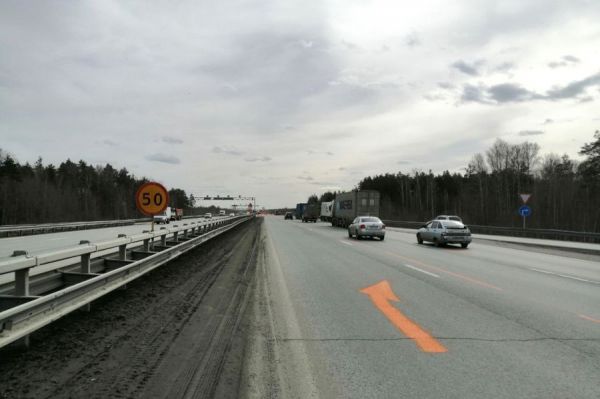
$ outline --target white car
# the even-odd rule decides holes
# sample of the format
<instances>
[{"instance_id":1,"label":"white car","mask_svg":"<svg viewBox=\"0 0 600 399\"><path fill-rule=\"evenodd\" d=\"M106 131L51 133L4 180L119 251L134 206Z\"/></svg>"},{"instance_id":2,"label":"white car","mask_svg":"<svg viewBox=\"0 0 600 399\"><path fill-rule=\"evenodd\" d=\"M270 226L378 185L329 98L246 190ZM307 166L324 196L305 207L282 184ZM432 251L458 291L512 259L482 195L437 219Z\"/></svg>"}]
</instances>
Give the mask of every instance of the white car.
<instances>
[{"instance_id":1,"label":"white car","mask_svg":"<svg viewBox=\"0 0 600 399\"><path fill-rule=\"evenodd\" d=\"M210 213L205 213L204 218L207 219L212 219L212 214Z\"/></svg>"},{"instance_id":2,"label":"white car","mask_svg":"<svg viewBox=\"0 0 600 399\"><path fill-rule=\"evenodd\" d=\"M236 215L234 213L230 213L229 215L230 217L234 217Z\"/></svg>"},{"instance_id":3,"label":"white car","mask_svg":"<svg viewBox=\"0 0 600 399\"><path fill-rule=\"evenodd\" d=\"M378 237L382 242L385 238L385 226L379 218L370 216L362 216L355 218L348 228L348 235L350 239L355 235L357 239L361 239L363 237L369 237L371 238Z\"/></svg>"}]
</instances>

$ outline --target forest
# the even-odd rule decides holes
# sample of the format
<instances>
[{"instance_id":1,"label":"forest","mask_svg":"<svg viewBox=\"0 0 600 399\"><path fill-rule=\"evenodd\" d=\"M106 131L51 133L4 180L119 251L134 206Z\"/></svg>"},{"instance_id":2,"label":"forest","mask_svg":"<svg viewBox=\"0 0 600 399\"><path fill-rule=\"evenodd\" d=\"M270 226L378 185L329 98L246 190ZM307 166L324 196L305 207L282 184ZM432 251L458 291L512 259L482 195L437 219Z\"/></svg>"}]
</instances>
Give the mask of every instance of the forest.
<instances>
[{"instance_id":1,"label":"forest","mask_svg":"<svg viewBox=\"0 0 600 399\"><path fill-rule=\"evenodd\" d=\"M40 157L34 165L19 163L14 157L0 149L0 225L34 223L41 223L139 218L144 216L137 211L134 199L138 187L149 180L145 178L136 178L124 168L118 170L109 164L102 166L92 166L83 161L75 163L70 160L63 162L57 167L52 164L45 165ZM194 199L183 190L175 188L169 191L171 207L188 208L194 206Z\"/></svg>"},{"instance_id":2,"label":"forest","mask_svg":"<svg viewBox=\"0 0 600 399\"><path fill-rule=\"evenodd\" d=\"M595 232L600 232L600 131L596 131L591 142L584 144L579 153L585 158L578 163L567 155L549 154L541 155L539 144L527 142L516 144L511 144L499 139L484 153L474 154L462 173L452 173L445 171L441 174L419 171L390 173L362 178L355 188L361 190L378 190L381 194L381 206L380 215L382 219L405 221L426 221L440 214L458 214L467 224L516 227L523 224L517 210L523 204L519 194L532 194L527 204L532 208L532 214L527 221L527 227ZM312 195L308 202L329 201L335 197L335 193L327 192L319 197Z\"/></svg>"}]
</instances>

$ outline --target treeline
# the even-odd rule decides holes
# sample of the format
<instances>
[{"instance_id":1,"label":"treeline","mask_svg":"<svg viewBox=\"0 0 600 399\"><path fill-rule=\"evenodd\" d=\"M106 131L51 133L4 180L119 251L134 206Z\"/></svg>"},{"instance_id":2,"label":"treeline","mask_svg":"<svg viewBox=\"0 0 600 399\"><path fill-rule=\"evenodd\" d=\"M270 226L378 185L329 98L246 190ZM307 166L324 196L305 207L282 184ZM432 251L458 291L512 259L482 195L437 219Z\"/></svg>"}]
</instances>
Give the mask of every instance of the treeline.
<instances>
[{"instance_id":1,"label":"treeline","mask_svg":"<svg viewBox=\"0 0 600 399\"><path fill-rule=\"evenodd\" d=\"M379 191L381 195L380 215L383 219L407 221L426 221L440 214L458 214L469 224L478 225L517 227L522 226L522 220L517 211L522 204L519 194L532 194L528 204L534 213L527 220L527 227L534 228L561 229L594 232L600 232L600 131L596 131L592 142L584 145L579 154L586 157L580 164L566 155L548 154L540 156L540 147L534 143L511 144L499 139L484 154L480 153L474 155L463 173L451 173L447 171L439 174L421 172L386 174L363 178L354 189L363 190L371 189ZM313 203L334 200L336 192L325 192L319 197L313 193L308 199L307 203Z\"/></svg>"},{"instance_id":2,"label":"treeline","mask_svg":"<svg viewBox=\"0 0 600 399\"><path fill-rule=\"evenodd\" d=\"M468 224L520 227L523 221L516 211L522 203L519 194L527 193L532 195L528 203L533 211L527 222L527 226L533 228L545 228L600 232L600 132L596 131L593 141L583 146L580 152L586 159L579 164L566 155L548 154L543 157L539 155L539 146L534 143L511 144L499 139L483 154L475 154L463 173L451 173L447 171L437 174L423 172L386 174L363 178L356 188L377 190L382 194L381 217L385 219L416 221L428 220L438 214L459 214Z\"/></svg>"},{"instance_id":3,"label":"treeline","mask_svg":"<svg viewBox=\"0 0 600 399\"><path fill-rule=\"evenodd\" d=\"M145 178L137 178L124 168L118 170L109 164L102 166L93 166L83 161L75 163L70 160L63 162L57 167L51 164L44 165L41 158L32 166L28 163L21 164L9 154L0 150L0 225L12 224L41 223L96 220L124 219L144 217L137 211L134 197L139 186L149 180ZM180 189L170 189L170 206L187 209L194 205L193 197L187 195L185 191Z\"/></svg>"}]
</instances>

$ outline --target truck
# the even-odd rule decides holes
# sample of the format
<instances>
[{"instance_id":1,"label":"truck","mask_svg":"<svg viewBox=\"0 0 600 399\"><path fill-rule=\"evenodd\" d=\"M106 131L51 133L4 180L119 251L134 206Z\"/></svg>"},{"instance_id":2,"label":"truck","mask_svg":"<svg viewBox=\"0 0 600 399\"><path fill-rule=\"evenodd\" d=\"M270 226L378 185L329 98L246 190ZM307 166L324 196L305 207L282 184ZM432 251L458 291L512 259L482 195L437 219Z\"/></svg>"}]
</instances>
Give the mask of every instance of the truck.
<instances>
[{"instance_id":1,"label":"truck","mask_svg":"<svg viewBox=\"0 0 600 399\"><path fill-rule=\"evenodd\" d=\"M161 224L161 223L165 224L169 224L173 217L173 211L171 207L166 207L166 209L160 214L154 215L153 218L154 223Z\"/></svg>"},{"instance_id":2,"label":"truck","mask_svg":"<svg viewBox=\"0 0 600 399\"><path fill-rule=\"evenodd\" d=\"M304 212L304 210L307 204L305 203L299 203L295 205L297 206L296 207L294 215L297 220L302 219L302 216Z\"/></svg>"},{"instance_id":3,"label":"truck","mask_svg":"<svg viewBox=\"0 0 600 399\"><path fill-rule=\"evenodd\" d=\"M183 216L183 209L181 208L171 208L172 210L171 220L181 220Z\"/></svg>"},{"instance_id":4,"label":"truck","mask_svg":"<svg viewBox=\"0 0 600 399\"><path fill-rule=\"evenodd\" d=\"M320 220L324 222L331 222L333 207L334 201L331 201L327 202L321 202Z\"/></svg>"},{"instance_id":5,"label":"truck","mask_svg":"<svg viewBox=\"0 0 600 399\"><path fill-rule=\"evenodd\" d=\"M224 210L220 210L219 212L219 216L226 216L226 211Z\"/></svg>"},{"instance_id":6,"label":"truck","mask_svg":"<svg viewBox=\"0 0 600 399\"><path fill-rule=\"evenodd\" d=\"M380 206L380 192L373 190L364 190L362 191L353 191L337 194L334 203L331 222L333 227L334 226L347 228L357 216L379 216Z\"/></svg>"},{"instance_id":7,"label":"truck","mask_svg":"<svg viewBox=\"0 0 600 399\"><path fill-rule=\"evenodd\" d=\"M316 223L319 216L319 204L317 203L310 203L305 206L302 216L302 222L312 222Z\"/></svg>"}]
</instances>

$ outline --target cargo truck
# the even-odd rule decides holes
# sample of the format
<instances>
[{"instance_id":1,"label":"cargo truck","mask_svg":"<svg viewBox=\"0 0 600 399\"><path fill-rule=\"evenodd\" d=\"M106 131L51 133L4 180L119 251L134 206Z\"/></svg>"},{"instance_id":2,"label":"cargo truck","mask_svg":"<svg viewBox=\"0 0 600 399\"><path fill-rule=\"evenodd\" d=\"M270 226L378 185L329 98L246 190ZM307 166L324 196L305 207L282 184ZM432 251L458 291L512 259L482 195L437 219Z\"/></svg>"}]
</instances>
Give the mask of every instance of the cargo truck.
<instances>
[{"instance_id":1,"label":"cargo truck","mask_svg":"<svg viewBox=\"0 0 600 399\"><path fill-rule=\"evenodd\" d=\"M330 201L328 202L322 202L321 205L320 217L321 221L327 222L331 222L333 209L334 201Z\"/></svg>"},{"instance_id":2,"label":"cargo truck","mask_svg":"<svg viewBox=\"0 0 600 399\"><path fill-rule=\"evenodd\" d=\"M337 194L334 202L332 218L332 226L342 227L347 228L357 216L379 216L380 204L380 192L373 190L365 190L363 191L354 191Z\"/></svg>"},{"instance_id":3,"label":"cargo truck","mask_svg":"<svg viewBox=\"0 0 600 399\"><path fill-rule=\"evenodd\" d=\"M319 204L317 203L310 203L312 204L307 204L304 209L302 217L302 222L312 222L316 223L319 216Z\"/></svg>"},{"instance_id":4,"label":"cargo truck","mask_svg":"<svg viewBox=\"0 0 600 399\"><path fill-rule=\"evenodd\" d=\"M303 219L302 218L302 216L304 212L304 210L307 204L305 203L298 203L296 206L295 212L294 215L297 220Z\"/></svg>"},{"instance_id":5,"label":"cargo truck","mask_svg":"<svg viewBox=\"0 0 600 399\"><path fill-rule=\"evenodd\" d=\"M172 210L171 220L181 220L183 216L183 209L181 208L171 208Z\"/></svg>"},{"instance_id":6,"label":"cargo truck","mask_svg":"<svg viewBox=\"0 0 600 399\"><path fill-rule=\"evenodd\" d=\"M169 224L172 219L172 215L173 215L171 207L166 207L166 208L161 214L155 215L154 214L153 219L154 223L161 224L159 223Z\"/></svg>"}]
</instances>

